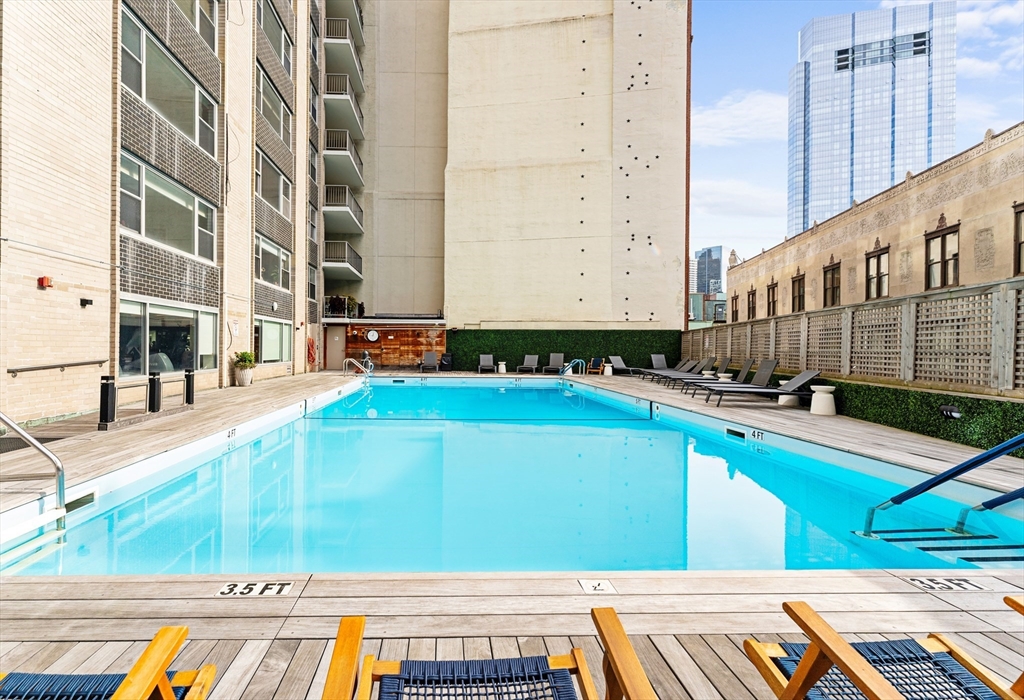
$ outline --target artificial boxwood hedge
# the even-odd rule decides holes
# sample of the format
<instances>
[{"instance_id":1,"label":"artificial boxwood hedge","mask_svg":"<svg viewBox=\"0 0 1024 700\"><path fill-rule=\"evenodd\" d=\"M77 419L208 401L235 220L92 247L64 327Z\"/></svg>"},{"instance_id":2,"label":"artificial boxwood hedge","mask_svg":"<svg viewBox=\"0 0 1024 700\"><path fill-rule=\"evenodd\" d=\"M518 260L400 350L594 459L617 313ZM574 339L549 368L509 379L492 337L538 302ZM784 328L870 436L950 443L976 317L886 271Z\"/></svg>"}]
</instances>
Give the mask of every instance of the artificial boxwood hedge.
<instances>
[{"instance_id":1,"label":"artificial boxwood hedge","mask_svg":"<svg viewBox=\"0 0 1024 700\"><path fill-rule=\"evenodd\" d=\"M834 394L838 414L851 417L986 450L1024 432L1024 403L953 394L920 391L904 388L815 378L810 384L837 386ZM953 405L960 409L962 417L958 419L947 419L942 416L939 409L944 405ZM1017 450L1013 455L1024 458L1024 450Z\"/></svg>"},{"instance_id":2,"label":"artificial boxwood hedge","mask_svg":"<svg viewBox=\"0 0 1024 700\"><path fill-rule=\"evenodd\" d=\"M550 353L563 353L566 362L577 357L588 361L593 357L621 356L628 366L650 368L652 354L664 354L669 366L674 366L680 360L681 332L673 330L477 330L464 330L448 329L446 336L446 348L453 356L454 370L477 371L480 354L493 354L495 362L505 361L509 370L513 372L527 354L539 354L539 367L547 364Z\"/></svg>"}]
</instances>

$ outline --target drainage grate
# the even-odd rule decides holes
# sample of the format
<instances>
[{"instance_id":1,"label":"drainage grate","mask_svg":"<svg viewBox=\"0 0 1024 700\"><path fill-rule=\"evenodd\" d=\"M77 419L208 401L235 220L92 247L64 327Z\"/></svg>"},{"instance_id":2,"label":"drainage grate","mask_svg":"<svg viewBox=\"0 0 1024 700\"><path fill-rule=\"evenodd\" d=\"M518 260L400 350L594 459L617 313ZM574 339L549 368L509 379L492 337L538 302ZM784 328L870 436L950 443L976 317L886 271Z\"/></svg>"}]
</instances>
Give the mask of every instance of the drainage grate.
<instances>
[{"instance_id":1,"label":"drainage grate","mask_svg":"<svg viewBox=\"0 0 1024 700\"><path fill-rule=\"evenodd\" d=\"M28 443L24 442L20 437L15 436L11 437L0 437L0 454L7 453L29 447ZM54 437L44 438L36 438L38 442L43 443L53 442L64 438Z\"/></svg>"}]
</instances>

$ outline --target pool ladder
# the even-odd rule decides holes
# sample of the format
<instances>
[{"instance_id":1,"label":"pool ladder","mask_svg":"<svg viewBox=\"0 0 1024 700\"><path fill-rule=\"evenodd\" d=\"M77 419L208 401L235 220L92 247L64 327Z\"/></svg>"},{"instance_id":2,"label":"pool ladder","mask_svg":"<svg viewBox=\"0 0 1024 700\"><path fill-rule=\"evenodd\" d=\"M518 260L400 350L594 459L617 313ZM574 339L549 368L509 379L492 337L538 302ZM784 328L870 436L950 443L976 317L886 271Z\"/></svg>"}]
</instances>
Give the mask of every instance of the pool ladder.
<instances>
[{"instance_id":1,"label":"pool ladder","mask_svg":"<svg viewBox=\"0 0 1024 700\"><path fill-rule=\"evenodd\" d=\"M0 474L0 482L33 481L54 478L56 486L54 507L14 525L0 530L0 543L10 541L55 522L55 528L29 540L0 554L0 568L55 540L57 546L63 544L66 527L65 476L63 464L60 459L5 414L0 413L0 422L53 464L54 473L30 473Z\"/></svg>"},{"instance_id":2,"label":"pool ladder","mask_svg":"<svg viewBox=\"0 0 1024 700\"><path fill-rule=\"evenodd\" d=\"M566 367L561 368L559 371L559 375L563 376L572 371L574 367L578 368L577 373L582 375L586 373L586 369L587 365L585 361L577 358L568 363Z\"/></svg>"},{"instance_id":3,"label":"pool ladder","mask_svg":"<svg viewBox=\"0 0 1024 700\"><path fill-rule=\"evenodd\" d=\"M345 358L342 369L343 373L347 374L350 367L358 368L365 376L367 378L373 376L374 364L369 358L366 357L365 364L353 358ZM366 380L365 384L369 384Z\"/></svg>"}]
</instances>

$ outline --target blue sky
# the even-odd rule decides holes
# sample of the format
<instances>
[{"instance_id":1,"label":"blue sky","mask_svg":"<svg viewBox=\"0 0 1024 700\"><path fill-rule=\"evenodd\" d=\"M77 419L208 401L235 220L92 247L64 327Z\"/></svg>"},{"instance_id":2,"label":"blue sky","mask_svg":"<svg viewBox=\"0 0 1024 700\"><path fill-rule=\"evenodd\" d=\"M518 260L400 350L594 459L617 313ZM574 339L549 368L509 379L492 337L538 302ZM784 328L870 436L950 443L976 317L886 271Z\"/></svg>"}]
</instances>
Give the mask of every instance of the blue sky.
<instances>
[{"instance_id":1,"label":"blue sky","mask_svg":"<svg viewBox=\"0 0 1024 700\"><path fill-rule=\"evenodd\" d=\"M921 0L694 0L693 23L691 194L691 250L718 244L747 258L782 241L786 231L787 113L787 74L796 61L797 33L810 18L910 3ZM1024 0L959 0L957 14L957 150L963 150L980 141L988 127L998 132L1024 119Z\"/></svg>"}]
</instances>

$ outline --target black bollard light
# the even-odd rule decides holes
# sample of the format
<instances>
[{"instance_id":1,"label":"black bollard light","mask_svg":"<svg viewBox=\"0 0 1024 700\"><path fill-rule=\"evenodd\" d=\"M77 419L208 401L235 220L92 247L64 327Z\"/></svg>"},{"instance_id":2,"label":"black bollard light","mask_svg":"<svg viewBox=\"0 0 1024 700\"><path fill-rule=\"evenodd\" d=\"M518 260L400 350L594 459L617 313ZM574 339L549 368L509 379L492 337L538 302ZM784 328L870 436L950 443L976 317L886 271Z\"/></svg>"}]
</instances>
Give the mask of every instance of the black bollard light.
<instances>
[{"instance_id":1,"label":"black bollard light","mask_svg":"<svg viewBox=\"0 0 1024 700\"><path fill-rule=\"evenodd\" d=\"M116 392L115 377L108 375L101 376L100 399L100 410L99 423L113 423L116 419Z\"/></svg>"},{"instance_id":2,"label":"black bollard light","mask_svg":"<svg viewBox=\"0 0 1024 700\"><path fill-rule=\"evenodd\" d=\"M162 385L160 379L160 372L150 372L148 382L149 393L147 410L151 413L158 413L161 409L161 393Z\"/></svg>"},{"instance_id":3,"label":"black bollard light","mask_svg":"<svg viewBox=\"0 0 1024 700\"><path fill-rule=\"evenodd\" d=\"M184 404L191 405L195 403L195 384L194 369L186 369L184 377Z\"/></svg>"}]
</instances>

